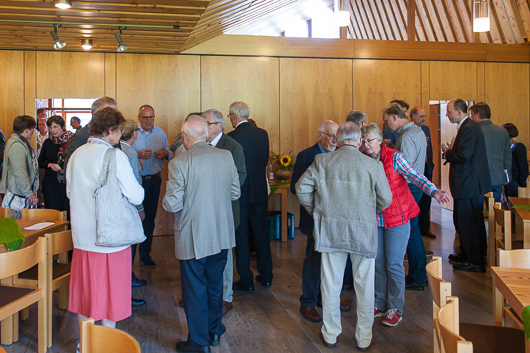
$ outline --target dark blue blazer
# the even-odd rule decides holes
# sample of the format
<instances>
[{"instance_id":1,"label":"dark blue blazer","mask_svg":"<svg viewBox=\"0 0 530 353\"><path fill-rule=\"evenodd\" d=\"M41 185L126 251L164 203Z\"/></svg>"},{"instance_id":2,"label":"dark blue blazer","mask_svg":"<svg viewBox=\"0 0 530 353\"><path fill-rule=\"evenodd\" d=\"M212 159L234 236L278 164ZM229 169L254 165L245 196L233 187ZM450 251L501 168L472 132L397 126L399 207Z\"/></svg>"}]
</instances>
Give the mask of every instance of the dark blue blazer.
<instances>
[{"instance_id":1,"label":"dark blue blazer","mask_svg":"<svg viewBox=\"0 0 530 353\"><path fill-rule=\"evenodd\" d=\"M316 155L322 153L317 142L317 144L302 151L297 155L291 179L290 189L293 194L296 194L295 186L299 179L314 161ZM314 221L312 217L303 206L300 206L300 224L299 226L302 233L311 236L313 235Z\"/></svg>"},{"instance_id":2,"label":"dark blue blazer","mask_svg":"<svg viewBox=\"0 0 530 353\"><path fill-rule=\"evenodd\" d=\"M253 126L249 123L242 123L234 130L226 134L239 143L243 148L246 171L246 178L241 188L240 206L242 206L259 202L267 202L268 197L266 171L269 158L269 140L267 132L263 129Z\"/></svg>"},{"instance_id":3,"label":"dark blue blazer","mask_svg":"<svg viewBox=\"0 0 530 353\"><path fill-rule=\"evenodd\" d=\"M462 124L459 129L452 147L446 154L446 160L450 163L449 182L452 196L456 199L461 199L477 197L482 195L492 190L484 136L481 127L475 122L471 118L467 118Z\"/></svg>"}]
</instances>

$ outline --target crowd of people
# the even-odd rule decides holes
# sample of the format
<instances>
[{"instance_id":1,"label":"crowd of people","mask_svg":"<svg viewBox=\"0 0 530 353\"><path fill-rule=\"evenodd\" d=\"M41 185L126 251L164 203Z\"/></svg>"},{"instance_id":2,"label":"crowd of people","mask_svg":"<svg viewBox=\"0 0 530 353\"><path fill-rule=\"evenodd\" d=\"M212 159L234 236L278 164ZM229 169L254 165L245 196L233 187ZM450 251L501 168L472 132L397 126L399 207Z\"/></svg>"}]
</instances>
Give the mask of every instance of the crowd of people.
<instances>
[{"instance_id":1,"label":"crowd of people","mask_svg":"<svg viewBox=\"0 0 530 353\"><path fill-rule=\"evenodd\" d=\"M273 282L273 266L266 221L268 190L265 174L269 159L269 138L266 131L249 122L250 108L243 102L231 103L227 117L234 130L225 135L225 120L221 112L214 109L188 115L175 142L170 146L164 131L155 125L155 109L143 104L138 111L138 121L124 119L114 98L100 97L92 104L92 120L83 128L77 118L69 121L77 133L66 131L64 118L55 114L47 119L45 109L37 110L37 119L27 115L17 116L13 123L13 134L6 143L0 132L3 167L0 193L4 194L2 207L11 208L13 217L20 218L20 208L36 207L41 189L45 207L68 212L74 243L68 310L77 314L79 321L91 316L109 328L131 315L132 306L146 304L145 300L132 297L132 288L147 285L131 271L138 248L140 264L148 268L156 268L151 252L164 160L168 161L168 180L162 207L174 215L175 254L180 266L182 295L189 333L186 340L177 343L178 352L210 352L210 346L218 345L225 330L222 319L233 307L233 290L253 293L255 281L268 289ZM429 128L425 126L426 112L421 106L411 109L403 100L393 100L382 113L383 131L361 111L351 111L342 125L328 119L318 126L316 143L298 154L291 179L291 190L300 200L300 231L307 236L306 257L303 263L300 313L310 322L323 322L320 337L327 348L335 347L341 330L340 313L351 309L340 301L340 291L351 282L356 294L356 344L359 351L368 351L374 343L372 328L375 318L383 316L382 325L395 326L402 321L406 290L423 290L426 285L426 255L422 237L436 238L429 228L431 197L441 203L450 202L449 193L432 184L433 150ZM469 108L464 100L456 99L447 103L447 118L459 128L454 140L441 148L450 167L449 182L454 204L454 224L460 239L460 253L450 255L454 271L485 272L486 238L482 212L485 192L493 191L497 200L517 193L517 187L526 186L528 171L525 146L517 137L518 129L511 122L500 127L490 122L491 112L487 104L479 102ZM116 147L116 173L123 197L136 207L147 240L139 244L110 247L96 245L97 212L94 194L99 187L104 167L105 151ZM250 263L251 242L255 247L258 273L255 277ZM238 280L234 281L232 251L234 247ZM37 127L37 150L29 143ZM403 264L405 254L410 262L407 276ZM116 229L124 225L117 218ZM322 305L322 316L315 308Z\"/></svg>"}]
</instances>

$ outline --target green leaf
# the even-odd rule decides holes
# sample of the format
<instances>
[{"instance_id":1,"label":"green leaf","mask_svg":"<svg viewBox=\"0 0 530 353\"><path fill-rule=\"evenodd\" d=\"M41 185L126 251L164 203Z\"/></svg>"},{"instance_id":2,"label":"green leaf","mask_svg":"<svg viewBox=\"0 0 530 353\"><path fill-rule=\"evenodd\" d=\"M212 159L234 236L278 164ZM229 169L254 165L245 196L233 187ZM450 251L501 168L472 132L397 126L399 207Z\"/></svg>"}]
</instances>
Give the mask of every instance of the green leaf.
<instances>
[{"instance_id":1,"label":"green leaf","mask_svg":"<svg viewBox=\"0 0 530 353\"><path fill-rule=\"evenodd\" d=\"M527 341L530 339L530 306L526 306L523 310L522 316L525 334Z\"/></svg>"}]
</instances>

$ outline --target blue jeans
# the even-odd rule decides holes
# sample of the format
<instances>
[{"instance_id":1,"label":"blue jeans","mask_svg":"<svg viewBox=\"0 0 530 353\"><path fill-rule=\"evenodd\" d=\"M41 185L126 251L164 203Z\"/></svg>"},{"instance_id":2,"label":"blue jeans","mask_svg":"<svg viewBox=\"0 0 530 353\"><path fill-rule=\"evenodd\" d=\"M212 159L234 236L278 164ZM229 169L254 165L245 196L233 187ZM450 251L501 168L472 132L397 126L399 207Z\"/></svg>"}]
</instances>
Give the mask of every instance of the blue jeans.
<instances>
[{"instance_id":1,"label":"blue jeans","mask_svg":"<svg viewBox=\"0 0 530 353\"><path fill-rule=\"evenodd\" d=\"M417 284L422 286L426 284L426 254L422 236L418 223L418 215L410 220L410 236L407 247L407 253L409 265L409 278L413 280ZM409 189L417 204L418 204L423 193L421 189L412 184L408 184Z\"/></svg>"},{"instance_id":2,"label":"blue jeans","mask_svg":"<svg viewBox=\"0 0 530 353\"><path fill-rule=\"evenodd\" d=\"M403 264L403 260L407 245L410 233L410 224L408 223L388 229L380 227L378 229L378 249L375 264L375 307L381 310L385 311L389 309L397 309L398 313L402 316L405 296L405 272Z\"/></svg>"}]
</instances>

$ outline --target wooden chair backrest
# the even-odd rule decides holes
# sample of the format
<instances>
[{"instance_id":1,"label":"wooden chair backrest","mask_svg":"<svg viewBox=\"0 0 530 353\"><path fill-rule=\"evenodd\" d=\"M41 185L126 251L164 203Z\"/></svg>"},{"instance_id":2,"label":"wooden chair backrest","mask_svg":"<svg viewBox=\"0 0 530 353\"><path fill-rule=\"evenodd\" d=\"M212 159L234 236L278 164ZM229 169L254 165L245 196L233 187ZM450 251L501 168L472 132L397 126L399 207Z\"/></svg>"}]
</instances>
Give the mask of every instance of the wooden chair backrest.
<instances>
[{"instance_id":1,"label":"wooden chair backrest","mask_svg":"<svg viewBox=\"0 0 530 353\"><path fill-rule=\"evenodd\" d=\"M86 353L99 353L103 352L124 353L140 353L141 351L139 344L134 337L127 333L120 330L106 327L99 325L95 325L93 318L89 318L82 321L81 326L81 352Z\"/></svg>"},{"instance_id":2,"label":"wooden chair backrest","mask_svg":"<svg viewBox=\"0 0 530 353\"><path fill-rule=\"evenodd\" d=\"M60 211L49 209L28 209L24 208L21 212L21 218L26 219L38 221L67 221L67 211Z\"/></svg>"},{"instance_id":3,"label":"wooden chair backrest","mask_svg":"<svg viewBox=\"0 0 530 353\"><path fill-rule=\"evenodd\" d=\"M526 198L530 198L530 187L518 187L518 197Z\"/></svg>"},{"instance_id":4,"label":"wooden chair backrest","mask_svg":"<svg viewBox=\"0 0 530 353\"><path fill-rule=\"evenodd\" d=\"M48 242L46 238L41 237L37 239L37 242L27 247L15 251L4 253L0 253L0 279L16 275L36 265L39 265L39 283L40 281L41 267L46 268L47 251ZM42 263L45 266L41 266Z\"/></svg>"},{"instance_id":5,"label":"wooden chair backrest","mask_svg":"<svg viewBox=\"0 0 530 353\"><path fill-rule=\"evenodd\" d=\"M445 281L442 277L442 261L441 257L433 256L432 261L426 265L427 278L429 286L433 299L433 312L435 315L441 306L445 305L447 297L451 296L451 282Z\"/></svg>"},{"instance_id":6,"label":"wooden chair backrest","mask_svg":"<svg viewBox=\"0 0 530 353\"><path fill-rule=\"evenodd\" d=\"M498 254L498 267L508 267L515 268L530 269L530 249L505 250L499 249Z\"/></svg>"},{"instance_id":7,"label":"wooden chair backrest","mask_svg":"<svg viewBox=\"0 0 530 353\"><path fill-rule=\"evenodd\" d=\"M50 245L51 252L50 250L51 255L55 255L63 253L68 251L73 250L73 245L72 232L73 231L70 230L66 231L46 234L46 236L50 238Z\"/></svg>"},{"instance_id":8,"label":"wooden chair backrest","mask_svg":"<svg viewBox=\"0 0 530 353\"><path fill-rule=\"evenodd\" d=\"M432 261L426 265L427 278L433 301L432 305L433 307L433 320L437 319L438 313L441 306L445 305L447 297L451 296L451 283L442 279L442 258L438 256L433 256ZM433 341L434 353L438 353L442 352L441 342L441 338L434 328L433 335Z\"/></svg>"},{"instance_id":9,"label":"wooden chair backrest","mask_svg":"<svg viewBox=\"0 0 530 353\"><path fill-rule=\"evenodd\" d=\"M459 335L459 303L457 297L449 297L446 304L440 308L437 319L434 320L434 326L435 330L439 330L445 352L448 353L473 353L473 347L472 343L467 341Z\"/></svg>"},{"instance_id":10,"label":"wooden chair backrest","mask_svg":"<svg viewBox=\"0 0 530 353\"><path fill-rule=\"evenodd\" d=\"M1 208L0 206L0 218L11 218L11 209L7 208Z\"/></svg>"},{"instance_id":11,"label":"wooden chair backrest","mask_svg":"<svg viewBox=\"0 0 530 353\"><path fill-rule=\"evenodd\" d=\"M494 210L496 241L497 248L500 248L506 250L512 250L512 232L511 211L502 209L502 203L495 203L493 210Z\"/></svg>"}]
</instances>

